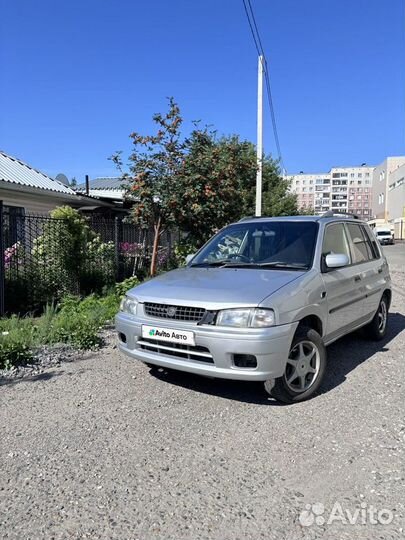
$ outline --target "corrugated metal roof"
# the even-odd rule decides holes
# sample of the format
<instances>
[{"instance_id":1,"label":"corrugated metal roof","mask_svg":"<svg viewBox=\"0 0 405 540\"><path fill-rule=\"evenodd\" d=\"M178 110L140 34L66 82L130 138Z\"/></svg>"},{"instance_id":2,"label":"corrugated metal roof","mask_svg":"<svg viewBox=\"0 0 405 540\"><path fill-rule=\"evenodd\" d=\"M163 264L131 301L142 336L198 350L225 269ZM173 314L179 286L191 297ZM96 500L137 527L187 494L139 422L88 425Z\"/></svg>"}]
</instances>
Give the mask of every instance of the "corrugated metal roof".
<instances>
[{"instance_id":1,"label":"corrugated metal roof","mask_svg":"<svg viewBox=\"0 0 405 540\"><path fill-rule=\"evenodd\" d=\"M106 190L98 189L90 189L89 192L88 196L90 197L110 199L118 199L123 200L124 198L125 192L124 190L114 189L104 189ZM84 194L84 191L79 191L78 194Z\"/></svg>"},{"instance_id":2,"label":"corrugated metal roof","mask_svg":"<svg viewBox=\"0 0 405 540\"><path fill-rule=\"evenodd\" d=\"M89 186L91 190L96 190L100 189L104 190L108 189L115 190L122 190L125 185L125 181L120 177L99 177L94 179L89 180ZM85 184L81 184L76 187L76 191L85 191Z\"/></svg>"},{"instance_id":3,"label":"corrugated metal roof","mask_svg":"<svg viewBox=\"0 0 405 540\"><path fill-rule=\"evenodd\" d=\"M52 191L71 195L75 195L75 192L70 188L55 180L41 172L31 167L25 163L1 151L0 152L0 180L12 183L40 189Z\"/></svg>"}]
</instances>

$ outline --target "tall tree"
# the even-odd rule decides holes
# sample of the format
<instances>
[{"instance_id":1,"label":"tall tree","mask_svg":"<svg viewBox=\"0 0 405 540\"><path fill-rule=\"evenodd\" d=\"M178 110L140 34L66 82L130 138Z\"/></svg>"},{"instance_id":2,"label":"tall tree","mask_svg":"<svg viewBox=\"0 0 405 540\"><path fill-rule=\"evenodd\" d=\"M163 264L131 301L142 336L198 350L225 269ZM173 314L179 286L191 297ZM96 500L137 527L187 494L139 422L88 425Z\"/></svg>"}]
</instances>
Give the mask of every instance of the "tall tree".
<instances>
[{"instance_id":1,"label":"tall tree","mask_svg":"<svg viewBox=\"0 0 405 540\"><path fill-rule=\"evenodd\" d=\"M195 129L186 143L187 155L179 180L176 184L179 212L177 220L181 227L189 232L191 239L197 245L201 245L219 228L246 215L255 215L256 157L255 145L247 141L242 141L236 136L217 138L214 131ZM289 183L280 176L278 164L269 155L263 158L263 215L275 216L283 214L293 215L298 213L296 196L288 192Z\"/></svg>"},{"instance_id":2,"label":"tall tree","mask_svg":"<svg viewBox=\"0 0 405 540\"><path fill-rule=\"evenodd\" d=\"M156 113L153 117L157 130L155 135L142 135L134 131L130 136L133 142L133 150L129 157L129 172L124 172L123 163L119 152L114 155L112 159L122 172L123 179L127 187L127 196L135 202L132 208L132 219L136 224L153 228L154 237L150 269L151 276L155 275L158 249L159 245L159 238L166 229L176 224L177 210L177 203L175 186L184 162L184 144L181 139L180 129L182 122L179 108L174 99L169 98L169 111L165 114Z\"/></svg>"},{"instance_id":3,"label":"tall tree","mask_svg":"<svg viewBox=\"0 0 405 540\"><path fill-rule=\"evenodd\" d=\"M179 226L190 234L190 240L198 245L206 241L212 234L216 230L231 222L240 218L248 194L252 187L251 180L255 173L255 163L252 157L252 144L245 142L240 142L237 136L226 137L216 140L215 133L206 129L196 129L186 141L187 155L176 186L178 202L176 216Z\"/></svg>"}]
</instances>

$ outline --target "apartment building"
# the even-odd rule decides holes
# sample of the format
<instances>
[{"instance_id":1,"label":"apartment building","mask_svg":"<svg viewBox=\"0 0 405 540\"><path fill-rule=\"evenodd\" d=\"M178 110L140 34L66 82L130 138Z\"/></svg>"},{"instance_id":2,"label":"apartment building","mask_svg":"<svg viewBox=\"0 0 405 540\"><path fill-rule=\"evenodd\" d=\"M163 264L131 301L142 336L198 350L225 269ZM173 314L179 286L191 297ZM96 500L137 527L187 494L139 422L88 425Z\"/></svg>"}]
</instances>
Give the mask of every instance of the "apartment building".
<instances>
[{"instance_id":1,"label":"apartment building","mask_svg":"<svg viewBox=\"0 0 405 540\"><path fill-rule=\"evenodd\" d=\"M398 157L389 157L381 164L375 167L373 175L373 201L372 205L373 211L372 220L372 224L378 225L382 223L390 223L391 227L394 231L395 237L405 239L405 156Z\"/></svg>"},{"instance_id":2,"label":"apartment building","mask_svg":"<svg viewBox=\"0 0 405 540\"><path fill-rule=\"evenodd\" d=\"M374 167L364 165L360 167L333 167L328 173L308 174L301 173L287 177L290 182L290 190L297 195L297 200L299 208L313 209L315 214L320 214L329 210L354 213L363 219L368 220L372 215L372 184Z\"/></svg>"}]
</instances>

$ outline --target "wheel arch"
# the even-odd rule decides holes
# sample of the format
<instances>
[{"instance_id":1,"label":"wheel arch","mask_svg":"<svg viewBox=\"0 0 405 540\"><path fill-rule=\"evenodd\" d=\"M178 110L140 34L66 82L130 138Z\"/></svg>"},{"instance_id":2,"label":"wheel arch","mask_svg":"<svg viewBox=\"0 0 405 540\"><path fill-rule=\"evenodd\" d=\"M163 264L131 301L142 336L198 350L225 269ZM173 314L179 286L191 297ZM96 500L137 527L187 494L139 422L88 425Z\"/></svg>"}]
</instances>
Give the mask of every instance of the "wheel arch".
<instances>
[{"instance_id":1,"label":"wheel arch","mask_svg":"<svg viewBox=\"0 0 405 540\"><path fill-rule=\"evenodd\" d=\"M382 295L382 297L386 296L388 303L388 309L390 308L392 299L392 293L391 289L387 289L389 288L385 289Z\"/></svg>"},{"instance_id":2,"label":"wheel arch","mask_svg":"<svg viewBox=\"0 0 405 540\"><path fill-rule=\"evenodd\" d=\"M302 327L305 326L311 328L317 332L322 338L323 336L323 332L324 332L322 320L316 315L314 314L309 314L311 315L307 315L300 320L298 325L297 330Z\"/></svg>"}]
</instances>

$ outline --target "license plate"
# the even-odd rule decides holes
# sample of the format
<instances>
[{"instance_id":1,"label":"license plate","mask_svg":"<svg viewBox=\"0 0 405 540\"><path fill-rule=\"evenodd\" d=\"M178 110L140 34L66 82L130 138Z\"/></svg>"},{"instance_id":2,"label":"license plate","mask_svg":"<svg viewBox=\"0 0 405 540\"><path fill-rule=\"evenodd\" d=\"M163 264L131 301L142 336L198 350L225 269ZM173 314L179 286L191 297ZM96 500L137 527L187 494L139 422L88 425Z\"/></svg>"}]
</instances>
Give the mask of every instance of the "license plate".
<instances>
[{"instance_id":1,"label":"license plate","mask_svg":"<svg viewBox=\"0 0 405 540\"><path fill-rule=\"evenodd\" d=\"M142 325L142 337L162 341L176 343L180 343L188 345L195 345L194 334L193 332L174 329L154 326Z\"/></svg>"}]
</instances>

